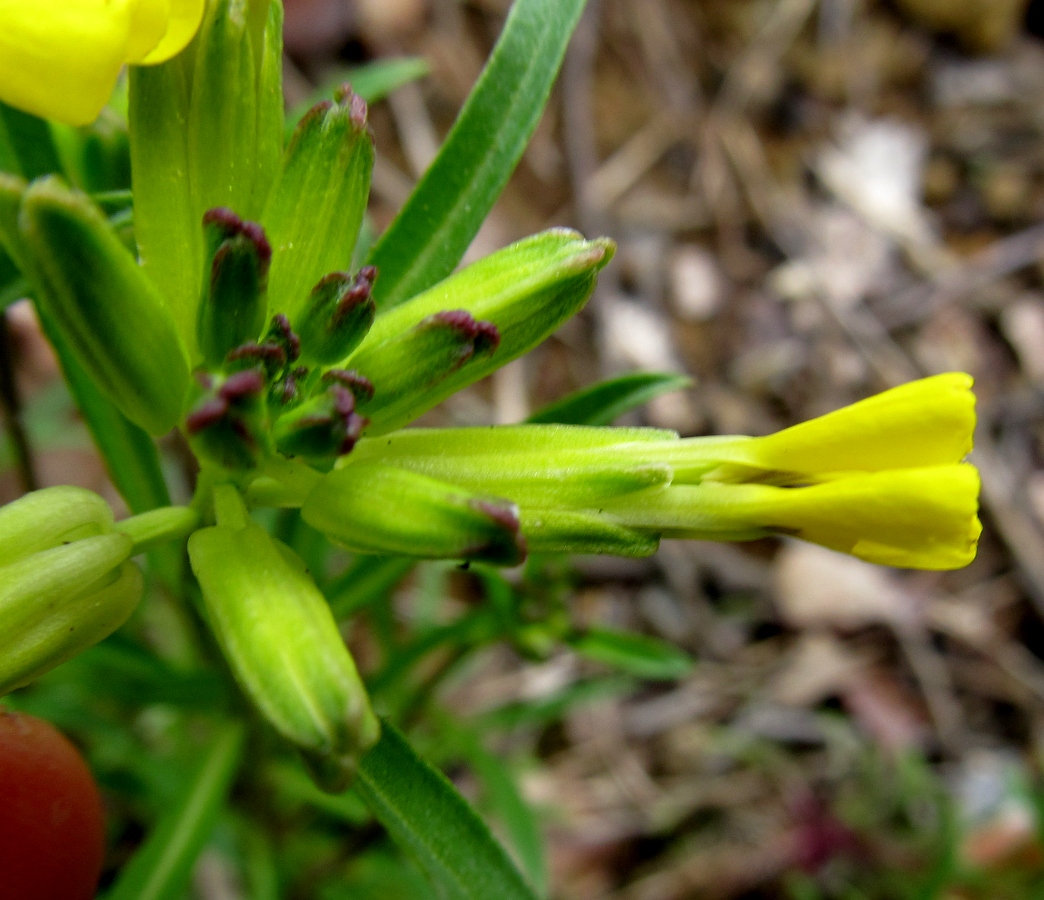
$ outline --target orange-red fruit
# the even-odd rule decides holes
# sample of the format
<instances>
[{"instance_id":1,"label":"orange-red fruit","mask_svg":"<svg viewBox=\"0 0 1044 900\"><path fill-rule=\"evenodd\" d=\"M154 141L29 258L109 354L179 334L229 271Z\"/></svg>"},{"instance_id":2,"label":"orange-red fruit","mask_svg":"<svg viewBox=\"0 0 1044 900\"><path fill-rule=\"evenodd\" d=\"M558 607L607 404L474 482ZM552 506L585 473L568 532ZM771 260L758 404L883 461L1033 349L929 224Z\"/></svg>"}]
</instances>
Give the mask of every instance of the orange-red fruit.
<instances>
[{"instance_id":1,"label":"orange-red fruit","mask_svg":"<svg viewBox=\"0 0 1044 900\"><path fill-rule=\"evenodd\" d=\"M88 900L93 897L102 866L104 850L104 820L100 796L90 771L74 746L49 723L24 714L0 711L0 895L6 900Z\"/></svg>"}]
</instances>

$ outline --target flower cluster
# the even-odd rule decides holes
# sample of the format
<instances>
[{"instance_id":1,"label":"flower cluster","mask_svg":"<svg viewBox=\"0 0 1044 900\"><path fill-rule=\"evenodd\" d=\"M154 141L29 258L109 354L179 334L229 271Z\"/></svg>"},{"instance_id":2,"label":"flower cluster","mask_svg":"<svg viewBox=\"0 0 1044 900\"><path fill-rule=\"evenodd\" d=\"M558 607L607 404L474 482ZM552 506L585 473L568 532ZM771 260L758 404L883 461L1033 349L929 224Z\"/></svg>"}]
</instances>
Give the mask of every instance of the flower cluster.
<instances>
[{"instance_id":1,"label":"flower cluster","mask_svg":"<svg viewBox=\"0 0 1044 900\"><path fill-rule=\"evenodd\" d=\"M590 427L565 423L453 429L406 428L416 417L540 343L585 304L614 244L557 228L520 241L396 304L381 299L381 274L358 245L374 159L365 103L346 86L303 117L285 151L282 145L280 4L239 0L81 0L41 12L0 0L0 97L29 111L83 123L97 113L122 63L157 64L182 48L199 28L191 53L130 74L131 153L134 175L134 252L95 200L53 175L32 179L0 173L0 245L27 276L44 325L70 370L80 371L132 427L156 436L180 427L202 466L192 506L155 510L117 524L101 499L69 488L38 492L0 511L0 693L22 684L118 627L138 600L142 583L130 555L159 542L188 539L188 554L213 632L243 690L275 728L304 751L325 784L340 784L380 729L328 605L298 556L249 518L250 507L298 507L304 521L350 552L518 564L528 552L651 555L663 536L734 541L787 534L888 565L944 570L968 564L976 552L978 475L966 461L975 421L970 377L957 373L921 380L767 437L687 438L659 429Z\"/></svg>"}]
</instances>

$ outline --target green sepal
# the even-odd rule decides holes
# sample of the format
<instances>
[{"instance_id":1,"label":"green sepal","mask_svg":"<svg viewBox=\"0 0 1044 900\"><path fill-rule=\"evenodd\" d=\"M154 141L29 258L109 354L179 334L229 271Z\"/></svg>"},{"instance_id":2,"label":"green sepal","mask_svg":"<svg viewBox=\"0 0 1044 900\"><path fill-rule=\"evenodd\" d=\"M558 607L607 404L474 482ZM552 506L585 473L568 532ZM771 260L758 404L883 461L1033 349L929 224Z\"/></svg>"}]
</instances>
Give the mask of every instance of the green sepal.
<instances>
[{"instance_id":1,"label":"green sepal","mask_svg":"<svg viewBox=\"0 0 1044 900\"><path fill-rule=\"evenodd\" d=\"M196 312L199 295L199 273L202 267L203 243L199 212L193 200L189 173L187 133L195 41L188 50L159 66L129 66L129 130L134 207L134 227L138 253L145 271L163 295L172 313L179 334L193 363L199 362L196 341Z\"/></svg>"},{"instance_id":2,"label":"green sepal","mask_svg":"<svg viewBox=\"0 0 1044 900\"><path fill-rule=\"evenodd\" d=\"M152 434L165 434L181 417L190 381L187 361L170 312L160 294L127 249L120 242L100 210L84 195L69 189L50 176L32 183L24 194L19 222L23 243L30 256L30 276L36 283L37 302L59 327L80 364L128 418Z\"/></svg>"},{"instance_id":3,"label":"green sepal","mask_svg":"<svg viewBox=\"0 0 1044 900\"><path fill-rule=\"evenodd\" d=\"M634 491L670 484L673 474L671 466L656 460L656 451L647 453L648 458L639 463L618 458L615 446L574 449L562 442L533 446L528 440L516 451L507 441L495 441L503 449L481 452L482 440L501 429L489 429L461 429L475 437L477 447L473 453L456 453L449 447L441 448L436 441L410 439L408 430L386 438L364 440L339 465L346 467L379 461L423 474L473 490L510 498L521 505L545 508L569 507L590 508L611 499ZM661 442L642 442L639 447L659 447ZM516 434L526 437L527 426L514 429ZM554 427L545 427L536 433L553 434Z\"/></svg>"},{"instance_id":4,"label":"green sepal","mask_svg":"<svg viewBox=\"0 0 1044 900\"><path fill-rule=\"evenodd\" d=\"M629 557L646 557L655 553L659 545L659 534L645 532L624 526L595 510L570 510L523 507L521 513L521 526L527 545L533 553L595 554Z\"/></svg>"},{"instance_id":5,"label":"green sepal","mask_svg":"<svg viewBox=\"0 0 1044 900\"><path fill-rule=\"evenodd\" d=\"M128 560L132 547L132 540L124 534L110 533L85 538L33 554L0 569L0 695L26 684L110 634L127 619L141 597L142 579L137 567Z\"/></svg>"},{"instance_id":6,"label":"green sepal","mask_svg":"<svg viewBox=\"0 0 1044 900\"><path fill-rule=\"evenodd\" d=\"M205 257L202 289L197 321L197 338L206 364L213 369L219 368L231 350L258 337L265 323L267 282L271 249L261 227L255 223L244 221L228 208L207 210L203 220Z\"/></svg>"},{"instance_id":7,"label":"green sepal","mask_svg":"<svg viewBox=\"0 0 1044 900\"><path fill-rule=\"evenodd\" d=\"M219 525L194 532L188 543L191 566L201 586L208 621L242 689L274 728L303 751L327 775L326 788L341 789L353 774L357 760L378 738L380 728L354 664L326 602L298 556L247 518L238 498L218 497L234 489L224 485L215 490Z\"/></svg>"},{"instance_id":8,"label":"green sepal","mask_svg":"<svg viewBox=\"0 0 1044 900\"><path fill-rule=\"evenodd\" d=\"M499 331L488 322L478 322L465 310L450 310L432 315L391 339L352 356L351 366L374 385L374 394L359 405L368 418L381 430L381 423L411 419L429 406L428 398L431 392L468 364L479 364L495 353L500 343Z\"/></svg>"},{"instance_id":9,"label":"green sepal","mask_svg":"<svg viewBox=\"0 0 1044 900\"><path fill-rule=\"evenodd\" d=\"M344 358L352 352L364 338L375 318L376 309L372 299L372 284L377 272L371 267L365 267L353 278L343 272L335 272L323 277L313 289L303 310L296 331L300 339L302 360L307 363L330 365Z\"/></svg>"},{"instance_id":10,"label":"green sepal","mask_svg":"<svg viewBox=\"0 0 1044 900\"><path fill-rule=\"evenodd\" d=\"M345 88L337 93L336 102L325 101L312 109L300 122L285 153L282 172L271 192L261 220L275 250L270 280L269 313L284 313L297 329L312 288L329 272L349 270L368 198L373 159L373 144L366 122L366 102Z\"/></svg>"},{"instance_id":11,"label":"green sepal","mask_svg":"<svg viewBox=\"0 0 1044 900\"><path fill-rule=\"evenodd\" d=\"M348 549L360 553L485 561L501 565L513 565L523 561L526 551L519 528L517 506L501 499L469 491L404 469L376 464L343 467L326 475L307 496L300 514L307 523Z\"/></svg>"},{"instance_id":12,"label":"green sepal","mask_svg":"<svg viewBox=\"0 0 1044 900\"><path fill-rule=\"evenodd\" d=\"M188 169L196 222L200 222L206 210L227 206L245 218L256 219L260 211L253 202L257 165L257 107L256 62L248 25L250 0L214 0L209 5L198 36L187 126L188 148Z\"/></svg>"},{"instance_id":13,"label":"green sepal","mask_svg":"<svg viewBox=\"0 0 1044 900\"><path fill-rule=\"evenodd\" d=\"M284 127L284 98L282 81L283 63L283 26L284 12L282 0L267 0L267 11L262 34L258 35L255 23L251 40L257 56L257 167L254 184L252 206L259 211L263 210L269 193L277 178L282 160ZM264 8L265 4L251 4L252 13L255 6Z\"/></svg>"},{"instance_id":14,"label":"green sepal","mask_svg":"<svg viewBox=\"0 0 1044 900\"><path fill-rule=\"evenodd\" d=\"M112 532L113 514L107 502L94 492L79 487L64 485L46 488L28 493L0 508L0 568L11 565L33 554L84 538Z\"/></svg>"},{"instance_id":15,"label":"green sepal","mask_svg":"<svg viewBox=\"0 0 1044 900\"><path fill-rule=\"evenodd\" d=\"M584 306L593 288L597 272L611 259L615 245L607 239L588 241L576 232L566 229L552 229L514 244L454 274L418 296L378 316L369 333L356 352L340 365L358 369L373 380L379 396L382 384L357 360L381 358L382 345L396 340L429 317L448 310L464 310L476 320L495 326L500 336L499 348L491 356L478 356L420 395L409 395L379 413L367 409L371 419L369 434L382 434L406 424L447 397L532 349Z\"/></svg>"}]
</instances>

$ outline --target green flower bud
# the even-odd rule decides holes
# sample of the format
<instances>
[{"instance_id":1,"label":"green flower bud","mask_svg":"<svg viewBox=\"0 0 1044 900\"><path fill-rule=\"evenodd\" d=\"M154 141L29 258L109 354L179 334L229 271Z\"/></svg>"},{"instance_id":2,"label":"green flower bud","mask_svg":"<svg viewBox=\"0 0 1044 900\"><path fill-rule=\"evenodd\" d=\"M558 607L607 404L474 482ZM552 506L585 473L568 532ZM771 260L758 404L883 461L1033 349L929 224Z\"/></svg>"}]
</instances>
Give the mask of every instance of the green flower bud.
<instances>
[{"instance_id":1,"label":"green flower bud","mask_svg":"<svg viewBox=\"0 0 1044 900\"><path fill-rule=\"evenodd\" d=\"M179 421L190 383L188 364L170 312L159 293L112 230L104 216L86 196L63 186L57 178L49 177L33 182L24 194L19 223L24 246L30 257L30 273L36 283L37 300L44 314L57 324L79 363L128 418L152 434L164 434Z\"/></svg>"},{"instance_id":2,"label":"green flower bud","mask_svg":"<svg viewBox=\"0 0 1044 900\"><path fill-rule=\"evenodd\" d=\"M142 578L135 565L128 561L133 545L132 539L123 534L109 533L86 538L31 554L0 568L0 695L27 684L47 671L108 636L128 618L142 595Z\"/></svg>"},{"instance_id":3,"label":"green flower bud","mask_svg":"<svg viewBox=\"0 0 1044 900\"><path fill-rule=\"evenodd\" d=\"M372 421L366 433L379 435L400 427L460 390L538 345L585 304L594 286L596 273L610 260L615 246L609 240L588 241L576 232L557 228L519 242L484 259L451 276L425 292L378 316L371 330L356 351L342 365L356 369L372 380L376 391L374 405L364 409ZM387 353L395 353L406 335L426 321L441 315L457 316L463 312L500 338L494 353L474 353L435 382L405 384L399 371L388 373ZM380 398L391 389L381 381L387 375L398 376L400 387L385 401Z\"/></svg>"},{"instance_id":4,"label":"green flower bud","mask_svg":"<svg viewBox=\"0 0 1044 900\"><path fill-rule=\"evenodd\" d=\"M367 201L373 162L373 142L366 125L367 111L366 103L346 86L336 93L336 102L324 101L308 112L298 125L285 154L282 173L273 188L261 220L275 250L269 284L269 311L286 313L295 329L302 327L311 289L325 274L349 269Z\"/></svg>"},{"instance_id":5,"label":"green flower bud","mask_svg":"<svg viewBox=\"0 0 1044 900\"><path fill-rule=\"evenodd\" d=\"M220 368L229 352L247 342L257 339L265 323L267 280L271 250L260 225L245 222L229 209L218 208L207 211L203 220L206 254L203 285L197 323L197 337L206 364L213 369Z\"/></svg>"},{"instance_id":6,"label":"green flower bud","mask_svg":"<svg viewBox=\"0 0 1044 900\"><path fill-rule=\"evenodd\" d=\"M113 526L113 513L104 499L89 490L72 486L55 486L31 492L0 508L0 566L7 566L33 554L84 538L110 532Z\"/></svg>"},{"instance_id":7,"label":"green flower bud","mask_svg":"<svg viewBox=\"0 0 1044 900\"><path fill-rule=\"evenodd\" d=\"M354 279L344 273L336 272L326 276L315 286L300 317L296 334L300 337L302 357L306 362L330 365L346 357L362 341L374 320L376 309L371 296L373 283L377 273L375 267L367 266L361 269Z\"/></svg>"},{"instance_id":8,"label":"green flower bud","mask_svg":"<svg viewBox=\"0 0 1044 900\"><path fill-rule=\"evenodd\" d=\"M478 560L504 565L518 564L527 554L520 530L517 507L507 501L474 493L404 469L376 464L344 467L325 476L308 495L300 512L305 522L353 552L421 557Z\"/></svg>"},{"instance_id":9,"label":"green flower bud","mask_svg":"<svg viewBox=\"0 0 1044 900\"><path fill-rule=\"evenodd\" d=\"M201 586L208 620L241 687L268 721L311 760L330 789L341 788L353 772L356 760L379 738L379 725L353 662L327 604L299 558L292 551L249 520L238 496L230 486L221 486L214 491L219 525L194 532L188 543L191 566Z\"/></svg>"}]
</instances>

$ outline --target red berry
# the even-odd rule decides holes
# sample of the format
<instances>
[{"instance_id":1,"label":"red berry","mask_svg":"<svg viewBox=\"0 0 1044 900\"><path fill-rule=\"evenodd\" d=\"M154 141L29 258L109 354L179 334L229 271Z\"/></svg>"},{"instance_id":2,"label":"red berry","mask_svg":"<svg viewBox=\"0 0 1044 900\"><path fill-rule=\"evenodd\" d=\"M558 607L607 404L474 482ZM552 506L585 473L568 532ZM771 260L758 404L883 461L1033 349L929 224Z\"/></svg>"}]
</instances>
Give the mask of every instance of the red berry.
<instances>
[{"instance_id":1,"label":"red berry","mask_svg":"<svg viewBox=\"0 0 1044 900\"><path fill-rule=\"evenodd\" d=\"M6 900L88 900L93 897L102 866L104 851L104 821L101 799L89 769L75 747L50 724L30 716L0 710L0 895Z\"/></svg>"}]
</instances>

